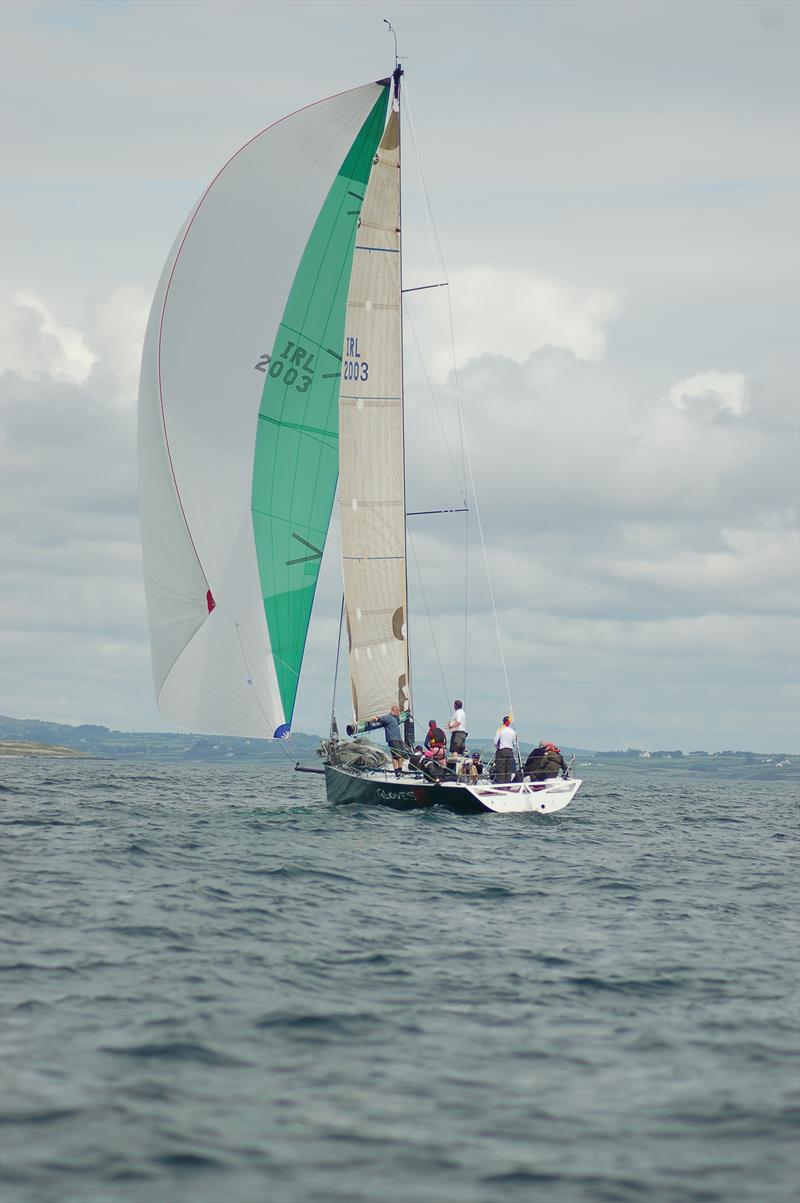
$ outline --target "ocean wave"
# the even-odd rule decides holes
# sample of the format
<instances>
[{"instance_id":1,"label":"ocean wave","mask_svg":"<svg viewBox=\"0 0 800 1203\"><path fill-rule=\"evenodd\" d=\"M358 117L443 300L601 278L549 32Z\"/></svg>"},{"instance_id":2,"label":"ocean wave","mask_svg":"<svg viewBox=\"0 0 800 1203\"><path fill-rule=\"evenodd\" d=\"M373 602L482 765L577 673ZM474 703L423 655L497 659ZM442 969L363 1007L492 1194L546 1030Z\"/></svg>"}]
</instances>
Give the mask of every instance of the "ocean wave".
<instances>
[{"instance_id":1,"label":"ocean wave","mask_svg":"<svg viewBox=\"0 0 800 1203\"><path fill-rule=\"evenodd\" d=\"M221 1053L202 1043L191 1041L168 1041L166 1042L146 1042L139 1044L124 1046L102 1046L99 1051L113 1056L122 1058L188 1062L217 1067L233 1067L247 1064L239 1059L230 1055Z\"/></svg>"}]
</instances>

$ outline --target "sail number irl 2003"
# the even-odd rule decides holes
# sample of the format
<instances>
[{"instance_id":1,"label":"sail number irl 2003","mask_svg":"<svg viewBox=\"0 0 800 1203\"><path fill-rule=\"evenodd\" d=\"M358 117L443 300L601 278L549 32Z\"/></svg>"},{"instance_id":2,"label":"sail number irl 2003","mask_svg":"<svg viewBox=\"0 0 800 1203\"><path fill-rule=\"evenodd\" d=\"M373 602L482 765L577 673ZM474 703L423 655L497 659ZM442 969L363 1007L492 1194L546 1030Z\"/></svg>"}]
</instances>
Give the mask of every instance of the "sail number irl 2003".
<instances>
[{"instance_id":1,"label":"sail number irl 2003","mask_svg":"<svg viewBox=\"0 0 800 1203\"><path fill-rule=\"evenodd\" d=\"M311 385L316 359L316 352L308 349L290 340L286 344L283 350L274 358L265 352L254 366L256 370L267 372L275 379L281 378L285 386L293 385L298 392L305 393Z\"/></svg>"},{"instance_id":2,"label":"sail number irl 2003","mask_svg":"<svg viewBox=\"0 0 800 1203\"><path fill-rule=\"evenodd\" d=\"M309 349L290 339L276 357L264 352L254 366L256 370L267 373L274 379L281 379L285 387L293 386L299 393L305 393L310 387L316 365L317 351ZM360 357L357 338L348 336L345 340L345 359L330 348L324 349L334 362L343 362L342 379L366 381L369 377L369 364ZM323 380L340 376L340 368L323 374Z\"/></svg>"},{"instance_id":3,"label":"sail number irl 2003","mask_svg":"<svg viewBox=\"0 0 800 1203\"><path fill-rule=\"evenodd\" d=\"M345 340L345 356L342 376L344 380L365 381L369 379L369 363L360 356L357 337L347 336Z\"/></svg>"}]
</instances>

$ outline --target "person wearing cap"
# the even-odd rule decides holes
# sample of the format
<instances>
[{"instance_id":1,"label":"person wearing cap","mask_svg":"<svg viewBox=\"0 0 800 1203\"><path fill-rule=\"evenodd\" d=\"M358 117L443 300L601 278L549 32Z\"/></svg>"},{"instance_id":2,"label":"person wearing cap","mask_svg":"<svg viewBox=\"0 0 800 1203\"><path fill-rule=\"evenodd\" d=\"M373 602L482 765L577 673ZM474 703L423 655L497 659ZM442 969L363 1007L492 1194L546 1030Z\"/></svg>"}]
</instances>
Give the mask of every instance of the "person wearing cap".
<instances>
[{"instance_id":1,"label":"person wearing cap","mask_svg":"<svg viewBox=\"0 0 800 1203\"><path fill-rule=\"evenodd\" d=\"M511 725L511 716L505 715L501 726L497 731L494 742L496 750L495 763L495 783L507 783L511 781L514 775L516 764L516 753L517 733Z\"/></svg>"},{"instance_id":2,"label":"person wearing cap","mask_svg":"<svg viewBox=\"0 0 800 1203\"><path fill-rule=\"evenodd\" d=\"M462 701L457 699L453 701L454 712L446 727L451 733L449 750L451 755L460 755L463 751L467 736L465 721L465 714Z\"/></svg>"},{"instance_id":3,"label":"person wearing cap","mask_svg":"<svg viewBox=\"0 0 800 1203\"><path fill-rule=\"evenodd\" d=\"M484 768L480 752L475 751L467 763L468 774L472 780L477 780L482 774Z\"/></svg>"},{"instance_id":4,"label":"person wearing cap","mask_svg":"<svg viewBox=\"0 0 800 1203\"><path fill-rule=\"evenodd\" d=\"M417 744L409 757L409 765L413 768L419 770L421 769L425 760L425 753L422 745Z\"/></svg>"}]
</instances>

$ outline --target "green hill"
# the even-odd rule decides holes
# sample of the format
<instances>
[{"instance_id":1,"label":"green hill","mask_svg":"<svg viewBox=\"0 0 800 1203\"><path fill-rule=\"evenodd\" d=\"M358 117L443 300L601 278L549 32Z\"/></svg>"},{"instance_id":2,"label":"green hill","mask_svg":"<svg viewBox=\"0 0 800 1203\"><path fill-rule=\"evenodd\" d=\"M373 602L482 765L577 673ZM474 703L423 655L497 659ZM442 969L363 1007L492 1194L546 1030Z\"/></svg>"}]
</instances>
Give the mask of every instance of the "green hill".
<instances>
[{"instance_id":1,"label":"green hill","mask_svg":"<svg viewBox=\"0 0 800 1203\"><path fill-rule=\"evenodd\" d=\"M99 758L171 761L269 761L293 759L318 762L316 756L320 736L294 732L289 740L283 741L204 736L195 734L122 732L98 725L72 725L0 716L0 744L6 744L5 754L86 755ZM619 776L634 771L663 775L690 774L724 779L753 780L799 779L800 757L782 753L764 754L747 751L728 751L709 753L703 751L659 750L592 751L564 746L564 756L576 758L575 775L587 777L614 774ZM470 747L488 755L492 750L492 738L488 737L469 739ZM521 743L522 756L526 756L532 745ZM374 738L383 747L379 732ZM44 746L37 751L32 745Z\"/></svg>"},{"instance_id":2,"label":"green hill","mask_svg":"<svg viewBox=\"0 0 800 1203\"><path fill-rule=\"evenodd\" d=\"M0 716L0 742L23 742L60 747L63 755L67 751L106 759L204 760L208 761L241 760L253 761L283 759L290 757L306 759L315 755L320 737L301 733L293 734L290 740L282 741L200 736L195 734L120 732L98 725L71 725Z\"/></svg>"}]
</instances>

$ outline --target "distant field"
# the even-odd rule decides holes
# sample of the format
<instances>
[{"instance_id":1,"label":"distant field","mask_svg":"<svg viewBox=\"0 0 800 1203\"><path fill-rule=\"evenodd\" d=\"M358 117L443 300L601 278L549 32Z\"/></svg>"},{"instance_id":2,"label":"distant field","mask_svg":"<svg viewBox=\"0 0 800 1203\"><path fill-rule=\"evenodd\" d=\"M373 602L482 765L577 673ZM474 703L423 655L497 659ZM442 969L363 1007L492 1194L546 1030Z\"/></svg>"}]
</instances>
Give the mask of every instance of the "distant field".
<instances>
[{"instance_id":1,"label":"distant field","mask_svg":"<svg viewBox=\"0 0 800 1203\"><path fill-rule=\"evenodd\" d=\"M90 757L90 753L59 745L49 745L27 740L0 740L0 757L9 757L26 756L84 758Z\"/></svg>"}]
</instances>

